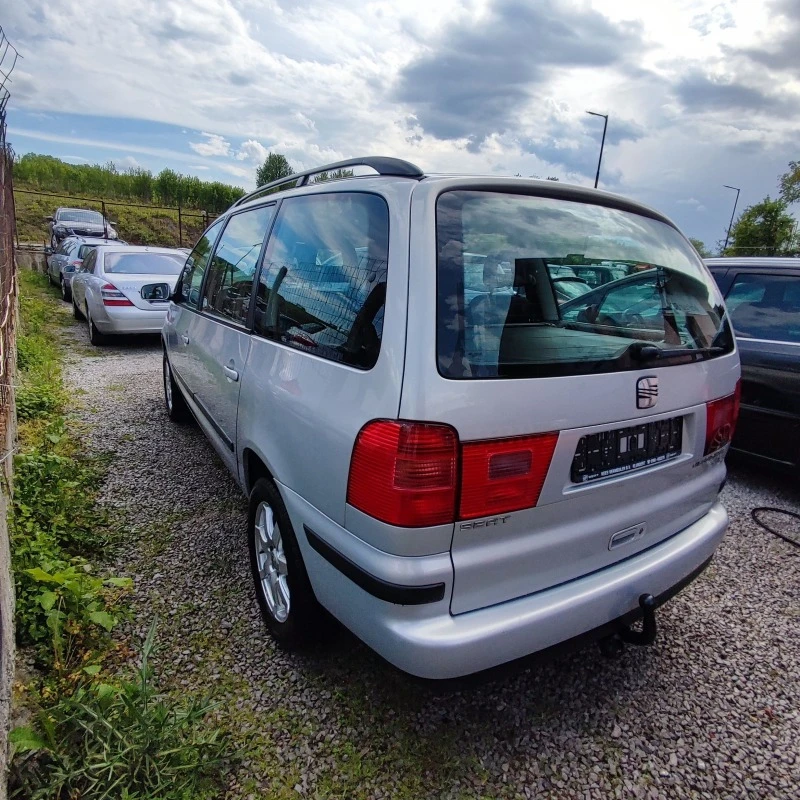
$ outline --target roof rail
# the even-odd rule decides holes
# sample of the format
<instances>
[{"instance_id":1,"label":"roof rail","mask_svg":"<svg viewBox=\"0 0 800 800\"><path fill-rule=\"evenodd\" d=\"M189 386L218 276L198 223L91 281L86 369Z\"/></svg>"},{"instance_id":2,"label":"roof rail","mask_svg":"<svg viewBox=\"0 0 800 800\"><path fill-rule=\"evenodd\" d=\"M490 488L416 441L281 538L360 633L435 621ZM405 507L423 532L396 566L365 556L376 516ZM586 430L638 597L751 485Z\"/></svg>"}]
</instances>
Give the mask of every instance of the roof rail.
<instances>
[{"instance_id":1,"label":"roof rail","mask_svg":"<svg viewBox=\"0 0 800 800\"><path fill-rule=\"evenodd\" d=\"M423 171L415 165L404 160L390 157L368 157L354 158L333 163L296 173L261 186L235 201L231 207L235 207L268 193L273 190L290 183L299 186L307 185L311 176L327 172L331 172L355 166L366 166L372 168L381 176L393 176L417 179L424 177Z\"/></svg>"}]
</instances>

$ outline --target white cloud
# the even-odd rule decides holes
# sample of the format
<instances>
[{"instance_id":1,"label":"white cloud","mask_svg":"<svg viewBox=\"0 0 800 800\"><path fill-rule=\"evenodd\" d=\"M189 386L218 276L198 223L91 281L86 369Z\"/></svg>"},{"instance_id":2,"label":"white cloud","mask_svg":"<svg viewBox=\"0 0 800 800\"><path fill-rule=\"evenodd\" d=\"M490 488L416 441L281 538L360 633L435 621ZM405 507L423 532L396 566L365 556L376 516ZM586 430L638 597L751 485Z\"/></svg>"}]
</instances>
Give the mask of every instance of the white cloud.
<instances>
[{"instance_id":1,"label":"white cloud","mask_svg":"<svg viewBox=\"0 0 800 800\"><path fill-rule=\"evenodd\" d=\"M252 139L245 140L236 153L235 158L240 161L248 161L261 164L268 154L268 150L256 140Z\"/></svg>"},{"instance_id":2,"label":"white cloud","mask_svg":"<svg viewBox=\"0 0 800 800\"><path fill-rule=\"evenodd\" d=\"M117 166L126 169L131 169L136 168L141 166L139 162L132 156L128 155L118 161Z\"/></svg>"},{"instance_id":3,"label":"white cloud","mask_svg":"<svg viewBox=\"0 0 800 800\"><path fill-rule=\"evenodd\" d=\"M226 140L223 136L217 134L201 132L201 136L205 137L205 141L197 142L189 142L189 146L193 151L202 156L207 157L217 156L224 157L229 156L231 152L230 142Z\"/></svg>"},{"instance_id":4,"label":"white cloud","mask_svg":"<svg viewBox=\"0 0 800 800\"><path fill-rule=\"evenodd\" d=\"M27 0L4 9L4 30L26 58L15 74L12 102L32 112L87 114L168 123L185 132L185 152L157 146L157 141L117 149L164 159L165 165L196 164L199 156L251 186L256 165L270 150L284 154L298 168L372 152L408 158L428 170L539 174L592 184L599 143L597 129L586 127L585 109L609 110L610 120L600 184L640 198L694 225L704 206L707 231L725 226L730 213L722 182L744 186L742 202L752 202L775 190L775 178L795 152L799 83L736 53L777 39L786 24L769 3L722 3L718 0L664 0L660 4L633 0L550 0L544 5L559 10L598 12L643 44L626 49L618 63L587 70L569 63L545 70L534 91L524 85L507 130L493 130L490 101L470 104L488 133L483 148L466 149L468 139L438 139L421 125L422 115L413 103L399 104L394 93L403 70L422 54L440 52L453 28L464 25L479 59L507 61L513 68L527 57L522 47L498 50L497 42L486 38L482 24L491 10L509 6L509 0L409 0L401 5L382 0L305 0L296 4L273 0L69 0ZM688 110L677 89L691 75L700 76L690 88L696 99L722 85L783 94L797 113L778 118L766 108L737 111L711 101ZM107 145L109 134L85 137L28 131L42 141ZM112 21L87 49L84 40L84 20ZM642 129L639 139L611 140L623 120ZM462 80L458 88L469 95L472 85ZM585 51L578 47L571 51L577 62ZM448 80L444 71L430 80ZM697 206L679 202L696 198ZM736 97L755 97L741 90Z\"/></svg>"}]
</instances>

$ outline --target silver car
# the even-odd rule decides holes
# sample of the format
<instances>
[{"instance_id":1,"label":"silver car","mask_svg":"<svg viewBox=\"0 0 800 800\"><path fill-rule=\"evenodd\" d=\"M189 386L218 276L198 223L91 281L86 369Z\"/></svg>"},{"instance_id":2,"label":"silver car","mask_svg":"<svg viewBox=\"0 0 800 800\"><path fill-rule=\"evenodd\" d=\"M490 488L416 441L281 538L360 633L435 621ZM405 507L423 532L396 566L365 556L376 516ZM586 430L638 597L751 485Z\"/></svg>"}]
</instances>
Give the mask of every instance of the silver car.
<instances>
[{"instance_id":1,"label":"silver car","mask_svg":"<svg viewBox=\"0 0 800 800\"><path fill-rule=\"evenodd\" d=\"M606 651L654 640L657 607L704 570L724 535L728 518L717 497L726 477L724 460L738 413L739 357L719 291L690 243L665 216L631 200L591 189L522 179L426 176L416 166L394 159L366 157L294 175L244 196L202 235L177 283L163 331L166 412L175 422L194 417L249 498L248 542L256 592L268 629L283 644L312 640L326 610L394 665L420 677L447 678L476 672L582 636L600 638ZM561 304L552 273L580 262L582 252L587 262L633 260L642 272ZM347 169L359 164L377 173L321 183L312 180L317 172Z\"/></svg>"},{"instance_id":2,"label":"silver car","mask_svg":"<svg viewBox=\"0 0 800 800\"><path fill-rule=\"evenodd\" d=\"M72 236L65 239L48 258L47 265L47 272L50 283L60 287L63 300L68 303L71 299L71 282L74 275L90 251L100 245L112 243L107 239ZM113 244L118 246L123 245L127 243L117 240Z\"/></svg>"},{"instance_id":3,"label":"silver car","mask_svg":"<svg viewBox=\"0 0 800 800\"><path fill-rule=\"evenodd\" d=\"M98 345L106 343L108 335L157 333L161 331L167 312L169 298L186 259L185 254L173 249L154 247L105 245L93 248L81 264L71 283L73 311L76 318L86 319L92 344Z\"/></svg>"}]
</instances>

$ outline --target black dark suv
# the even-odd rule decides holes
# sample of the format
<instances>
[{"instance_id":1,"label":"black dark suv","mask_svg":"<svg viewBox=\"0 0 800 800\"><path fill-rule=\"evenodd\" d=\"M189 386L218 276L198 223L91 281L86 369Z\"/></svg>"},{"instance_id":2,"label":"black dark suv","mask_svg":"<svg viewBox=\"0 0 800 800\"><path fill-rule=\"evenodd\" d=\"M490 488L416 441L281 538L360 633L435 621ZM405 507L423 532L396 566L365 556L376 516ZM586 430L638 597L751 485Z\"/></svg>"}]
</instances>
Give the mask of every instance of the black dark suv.
<instances>
[{"instance_id":1,"label":"black dark suv","mask_svg":"<svg viewBox=\"0 0 800 800\"><path fill-rule=\"evenodd\" d=\"M57 248L61 241L68 236L79 236L100 237L113 240L118 238L117 232L107 218L97 211L82 209L61 207L56 210L55 215L46 218L49 223L50 243L53 249Z\"/></svg>"},{"instance_id":2,"label":"black dark suv","mask_svg":"<svg viewBox=\"0 0 800 800\"><path fill-rule=\"evenodd\" d=\"M724 295L740 351L742 371L741 410L732 448L776 464L796 468L800 463L800 258L731 258L708 258L706 262Z\"/></svg>"}]
</instances>

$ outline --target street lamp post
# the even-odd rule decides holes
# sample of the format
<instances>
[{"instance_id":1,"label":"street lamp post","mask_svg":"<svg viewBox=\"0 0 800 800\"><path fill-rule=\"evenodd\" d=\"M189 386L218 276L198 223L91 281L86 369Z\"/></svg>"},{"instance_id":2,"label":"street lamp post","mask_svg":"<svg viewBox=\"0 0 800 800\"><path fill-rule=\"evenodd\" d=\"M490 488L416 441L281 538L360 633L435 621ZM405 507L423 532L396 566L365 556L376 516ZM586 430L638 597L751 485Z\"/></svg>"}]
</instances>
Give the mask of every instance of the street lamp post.
<instances>
[{"instance_id":1,"label":"street lamp post","mask_svg":"<svg viewBox=\"0 0 800 800\"><path fill-rule=\"evenodd\" d=\"M597 112L589 111L585 113L595 116L604 118L604 125L600 151L598 162L594 188L598 187L599 178L605 140L608 121L608 114L601 114Z\"/></svg>"},{"instance_id":2,"label":"street lamp post","mask_svg":"<svg viewBox=\"0 0 800 800\"><path fill-rule=\"evenodd\" d=\"M724 185L724 188L728 188L736 191L736 198L734 204L733 210L727 232L725 243L723 250L723 255L727 248L733 222L735 217L735 213L738 203L739 196L740 192L740 188L727 185Z\"/></svg>"}]
</instances>

